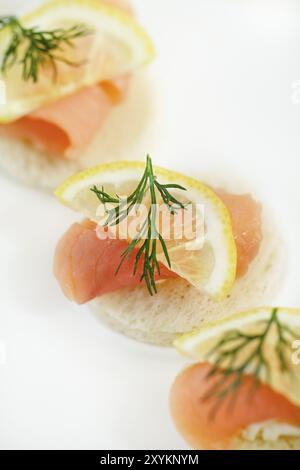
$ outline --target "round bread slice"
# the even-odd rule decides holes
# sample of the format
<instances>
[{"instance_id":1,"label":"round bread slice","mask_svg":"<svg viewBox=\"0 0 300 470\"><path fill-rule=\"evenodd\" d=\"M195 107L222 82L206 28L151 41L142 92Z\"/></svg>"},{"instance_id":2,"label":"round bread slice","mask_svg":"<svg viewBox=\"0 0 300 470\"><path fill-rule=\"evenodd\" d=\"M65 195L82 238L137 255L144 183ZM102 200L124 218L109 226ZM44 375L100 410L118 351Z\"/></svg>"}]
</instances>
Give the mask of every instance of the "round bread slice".
<instances>
[{"instance_id":1,"label":"round bread slice","mask_svg":"<svg viewBox=\"0 0 300 470\"><path fill-rule=\"evenodd\" d=\"M68 177L79 171L107 161L126 159L138 159L145 154L146 150L155 153L156 149L153 143L158 136L156 114L156 89L155 82L147 71L138 71L132 76L127 98L119 105L114 107L96 136L78 160L68 160L49 155L35 148L30 143L0 134L0 169L12 177L26 184L40 188L51 192Z\"/></svg>"},{"instance_id":2,"label":"round bread slice","mask_svg":"<svg viewBox=\"0 0 300 470\"><path fill-rule=\"evenodd\" d=\"M224 447L221 442L219 447L230 450L300 450L300 427L286 423L273 420L259 423L253 424L243 429L233 438L228 442L224 443ZM205 450L204 446L203 448L197 448L197 450Z\"/></svg>"},{"instance_id":3,"label":"round bread slice","mask_svg":"<svg viewBox=\"0 0 300 470\"><path fill-rule=\"evenodd\" d=\"M231 441L230 448L234 450L300 450L300 427L296 426L292 426L287 423L272 421L267 421L262 423L257 423L250 426L243 430Z\"/></svg>"},{"instance_id":4,"label":"round bread slice","mask_svg":"<svg viewBox=\"0 0 300 470\"><path fill-rule=\"evenodd\" d=\"M287 436L288 437L284 437L279 438L275 441L265 441L259 438L254 441L248 441L242 438L237 438L233 443L232 450L275 450L273 451L280 450L300 450L300 438Z\"/></svg>"},{"instance_id":5,"label":"round bread slice","mask_svg":"<svg viewBox=\"0 0 300 470\"><path fill-rule=\"evenodd\" d=\"M269 303L280 282L282 275L282 268L283 249L282 242L274 225L270 223L270 218L263 214L263 240L258 255L251 264L246 275L236 281L230 295L223 301L217 302L209 298L182 279L172 279L158 283L158 293L151 297L144 286L140 286L133 289L127 289L104 295L91 302L92 309L99 319L114 329L136 340L162 346L170 346L177 336L189 332L203 323L212 321L240 311L245 311Z\"/></svg>"}]
</instances>

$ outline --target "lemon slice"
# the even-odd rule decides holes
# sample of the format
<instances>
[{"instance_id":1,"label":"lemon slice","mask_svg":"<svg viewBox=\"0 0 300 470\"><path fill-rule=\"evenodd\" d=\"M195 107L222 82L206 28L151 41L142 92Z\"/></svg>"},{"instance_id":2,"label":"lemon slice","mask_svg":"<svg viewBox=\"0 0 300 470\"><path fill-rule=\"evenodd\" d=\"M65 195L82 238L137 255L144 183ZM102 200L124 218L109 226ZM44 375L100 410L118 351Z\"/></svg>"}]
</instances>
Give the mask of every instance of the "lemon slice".
<instances>
[{"instance_id":1,"label":"lemon slice","mask_svg":"<svg viewBox=\"0 0 300 470\"><path fill-rule=\"evenodd\" d=\"M279 323L284 327L281 331L286 344L283 350L284 358L289 369L283 373L277 351L279 331L276 322L273 322L264 340L262 352L270 367L270 375L265 368L260 376L260 380L269 385L275 390L283 394L294 403L300 406L300 309L263 307L243 313L232 315L224 319L210 323L188 334L183 335L175 340L174 345L180 353L199 362L215 362L219 356L215 349L222 339L232 337L231 343L223 343L223 351L236 347L241 339L236 340L234 335L237 331L245 335L261 335L265 330L268 323L274 312ZM233 365L235 368L244 363L257 346L257 339L240 351L237 357L237 362ZM257 364L254 360L246 369L245 373L253 373ZM222 366L226 368L226 361Z\"/></svg>"},{"instance_id":2,"label":"lemon slice","mask_svg":"<svg viewBox=\"0 0 300 470\"><path fill-rule=\"evenodd\" d=\"M83 26L92 33L74 40L74 47L64 46L59 51L59 56L77 65L71 66L62 62L56 61L57 73L54 81L53 69L49 64L39 68L39 78L37 83L22 80L22 64L18 60L1 78L1 85L0 122L5 123L15 120L46 104L72 93L84 86L92 85L104 80L110 80L131 72L138 67L146 64L154 57L154 49L150 38L132 17L120 9L99 0L53 0L46 3L21 19L21 23L25 28L36 27L41 30L47 31L62 28L68 29L77 25ZM0 35L0 57L4 53L11 39L10 28L5 28Z\"/></svg>"},{"instance_id":3,"label":"lemon slice","mask_svg":"<svg viewBox=\"0 0 300 470\"><path fill-rule=\"evenodd\" d=\"M205 210L205 233L204 242L200 250L197 244L198 240L194 239L196 247L185 239L168 242L168 251L170 258L172 271L184 278L191 284L215 299L220 300L226 296L231 289L236 277L236 263L237 253L232 231L231 218L224 204L212 190L199 181L174 172L154 166L154 173L161 184L176 183L186 188L185 198L194 205L200 204ZM142 162L133 162L122 161L102 165L79 173L68 179L56 190L55 194L62 203L83 214L90 219L98 221L97 210L100 203L94 193L90 190L94 185L110 194L129 195L137 186L143 174L145 166ZM167 262L163 253L158 251L157 258L167 266ZM175 195L179 197L180 191Z\"/></svg>"}]
</instances>

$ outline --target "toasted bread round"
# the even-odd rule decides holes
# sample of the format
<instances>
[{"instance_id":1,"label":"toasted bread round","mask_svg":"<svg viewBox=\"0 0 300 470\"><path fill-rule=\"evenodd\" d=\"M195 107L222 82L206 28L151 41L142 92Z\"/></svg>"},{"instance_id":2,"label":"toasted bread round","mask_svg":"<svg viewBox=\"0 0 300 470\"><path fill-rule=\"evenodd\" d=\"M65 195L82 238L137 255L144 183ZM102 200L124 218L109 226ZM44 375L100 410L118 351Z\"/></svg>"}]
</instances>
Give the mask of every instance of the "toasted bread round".
<instances>
[{"instance_id":1,"label":"toasted bread round","mask_svg":"<svg viewBox=\"0 0 300 470\"><path fill-rule=\"evenodd\" d=\"M189 332L204 323L219 319L231 314L260 306L271 301L282 276L282 261L283 249L281 240L273 224L271 224L269 218L263 215L263 240L258 255L251 264L247 273L236 281L230 295L223 301L217 302L209 298L182 279L172 279L158 283L158 293L151 297L144 286L139 286L133 289L125 289L99 297L91 303L92 310L100 320L119 332L137 340L161 346L170 346L177 336Z\"/></svg>"},{"instance_id":2,"label":"toasted bread round","mask_svg":"<svg viewBox=\"0 0 300 470\"><path fill-rule=\"evenodd\" d=\"M223 446L220 442L220 448L225 448L229 450L300 450L300 427L291 426L287 423L262 422L264 423L258 423L241 430L238 435L233 438L230 442L227 441ZM196 450L206 450L203 448L199 448Z\"/></svg>"},{"instance_id":3,"label":"toasted bread round","mask_svg":"<svg viewBox=\"0 0 300 470\"><path fill-rule=\"evenodd\" d=\"M229 450L300 450L300 426L293 426L287 423L274 420L257 423L249 426L239 432L238 435L233 438L230 443L226 443L224 447L228 446Z\"/></svg>"},{"instance_id":4,"label":"toasted bread round","mask_svg":"<svg viewBox=\"0 0 300 470\"><path fill-rule=\"evenodd\" d=\"M78 160L68 160L49 155L35 148L29 143L6 136L2 132L0 136L0 169L12 177L26 184L50 191L54 189L68 177L78 171L107 161L123 159L139 159L144 157L147 152L156 150L154 145L157 125L156 114L155 82L150 77L147 71L137 71L131 79L128 95L120 105L114 107L96 136Z\"/></svg>"},{"instance_id":5,"label":"toasted bread round","mask_svg":"<svg viewBox=\"0 0 300 470\"><path fill-rule=\"evenodd\" d=\"M233 450L300 450L300 437L287 436L283 436L275 440L267 441L259 436L253 440L249 440L243 437L244 436L239 436L233 440L231 448Z\"/></svg>"}]
</instances>

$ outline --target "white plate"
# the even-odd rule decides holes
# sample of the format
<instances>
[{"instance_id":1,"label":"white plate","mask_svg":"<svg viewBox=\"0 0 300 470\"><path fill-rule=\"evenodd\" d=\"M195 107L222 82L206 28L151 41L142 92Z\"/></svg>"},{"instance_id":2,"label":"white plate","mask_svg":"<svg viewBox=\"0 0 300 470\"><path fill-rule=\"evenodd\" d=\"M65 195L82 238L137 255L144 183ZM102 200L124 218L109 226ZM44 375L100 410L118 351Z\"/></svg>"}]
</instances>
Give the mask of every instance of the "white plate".
<instances>
[{"instance_id":1,"label":"white plate","mask_svg":"<svg viewBox=\"0 0 300 470\"><path fill-rule=\"evenodd\" d=\"M173 351L157 349L132 342L102 327L86 308L73 306L61 295L51 273L53 252L57 239L77 216L57 204L54 198L21 186L0 175L0 357L0 448L182 449L187 447L172 426L168 410L168 391L173 379L184 363ZM160 89L160 115L161 128L154 162L193 174L224 173L247 180L262 198L274 207L289 249L288 276L274 303L299 307L300 249L299 192L300 164L300 58L300 6L299 1L251 0L232 1L228 0L136 0L136 5L143 22L154 38L158 49L158 57L152 69ZM2 13L15 13L23 0L0 1ZM144 153L153 147L150 141Z\"/></svg>"}]
</instances>

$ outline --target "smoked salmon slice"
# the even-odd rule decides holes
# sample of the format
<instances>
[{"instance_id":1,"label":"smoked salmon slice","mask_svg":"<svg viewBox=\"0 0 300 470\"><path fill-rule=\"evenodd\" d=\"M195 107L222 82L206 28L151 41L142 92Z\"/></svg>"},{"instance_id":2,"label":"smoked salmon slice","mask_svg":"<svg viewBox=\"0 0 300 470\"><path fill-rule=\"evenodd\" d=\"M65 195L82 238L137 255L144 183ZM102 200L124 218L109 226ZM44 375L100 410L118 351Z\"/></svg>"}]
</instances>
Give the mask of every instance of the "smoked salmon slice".
<instances>
[{"instance_id":1,"label":"smoked salmon slice","mask_svg":"<svg viewBox=\"0 0 300 470\"><path fill-rule=\"evenodd\" d=\"M82 151L91 141L104 122L112 108L125 98L130 78L126 76L110 82L105 82L102 84L84 88L73 94L63 98L52 104L47 105L36 111L10 124L1 126L1 131L7 135L27 141L35 147L52 155L70 159L75 159L79 157Z\"/></svg>"},{"instance_id":2,"label":"smoked salmon slice","mask_svg":"<svg viewBox=\"0 0 300 470\"><path fill-rule=\"evenodd\" d=\"M98 239L96 232L96 224L88 221L81 224L75 224L63 236L59 243L55 254L54 273L65 295L72 300L78 303L84 303L100 295L126 287L132 287L140 284L141 268L133 277L134 253L129 261L124 264L116 276L116 271L123 253L129 244L125 240L111 239ZM222 197L230 212L232 217L234 235L238 254L238 261L237 276L241 275L247 271L249 265L259 250L261 238L261 207L248 195L231 195L223 191L218 193ZM161 279L175 276L173 272L161 266Z\"/></svg>"},{"instance_id":3,"label":"smoked salmon slice","mask_svg":"<svg viewBox=\"0 0 300 470\"><path fill-rule=\"evenodd\" d=\"M77 223L73 225L69 229L59 242L56 250L54 262L54 273L59 282L64 294L70 299L80 304L84 303L100 295L126 287L134 287L139 284L142 273L143 258L141 258L135 276L133 273L135 257L134 252L129 259L125 260L116 276L116 271L120 262L122 253L127 249L128 243L124 240L112 239L108 238L100 239L96 232L96 224L90 221L85 221L81 224ZM161 275L156 277L156 280L174 277L173 273L163 266L161 266Z\"/></svg>"},{"instance_id":4,"label":"smoked salmon slice","mask_svg":"<svg viewBox=\"0 0 300 470\"><path fill-rule=\"evenodd\" d=\"M263 236L262 231L262 225L261 221L262 217L262 206L254 200L249 194L244 194L238 195L229 193L221 189L214 189L229 211L232 219L233 231L237 249L237 277L241 277L246 273L251 262L254 260L258 253Z\"/></svg>"},{"instance_id":5,"label":"smoked salmon slice","mask_svg":"<svg viewBox=\"0 0 300 470\"><path fill-rule=\"evenodd\" d=\"M271 389L271 387L262 384L253 392L255 384L255 377L246 374L238 391L235 396L234 405L229 401L233 399L228 394L212 417L212 408L216 403L213 397L208 400L204 400L205 395L209 392L216 380L220 379L220 376L212 377L208 379L207 375L211 369L211 365L207 363L193 365L184 370L176 379L172 387L170 395L170 403L171 413L177 428L189 444L195 449L217 450L230 448L230 440L242 430L252 424L272 420L300 426L300 408L290 402L287 398Z\"/></svg>"}]
</instances>

